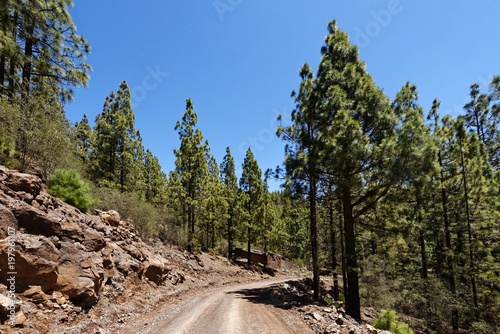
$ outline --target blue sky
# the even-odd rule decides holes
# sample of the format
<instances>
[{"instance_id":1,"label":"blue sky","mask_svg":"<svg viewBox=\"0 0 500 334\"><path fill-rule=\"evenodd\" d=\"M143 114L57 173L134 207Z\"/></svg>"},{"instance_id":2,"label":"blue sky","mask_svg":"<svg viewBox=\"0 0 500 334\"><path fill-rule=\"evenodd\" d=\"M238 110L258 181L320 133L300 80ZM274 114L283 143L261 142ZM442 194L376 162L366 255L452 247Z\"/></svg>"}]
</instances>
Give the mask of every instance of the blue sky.
<instances>
[{"instance_id":1,"label":"blue sky","mask_svg":"<svg viewBox=\"0 0 500 334\"><path fill-rule=\"evenodd\" d=\"M376 82L391 99L407 80L417 85L422 106L428 111L434 97L442 100L441 113L457 115L467 100L470 84L478 82L485 87L493 75L500 75L500 2L496 0L470 1L360 0L356 1L240 0L207 0L203 1L157 0L138 1L126 0L76 0L71 12L79 33L87 39L93 49L87 60L93 67L88 87L76 89L75 98L66 108L70 121L79 121L85 113L92 122L101 111L105 97L112 91L116 91L121 81L126 80L131 88L137 128L141 131L144 144L159 158L165 173L173 169L175 158L173 151L181 144L173 126L184 114L186 98L192 98L198 117L198 125L219 163L229 145L240 171L246 149L251 147L262 169L272 168L283 162L283 142L274 135L277 114L289 115L294 105L289 93L299 87L299 68L306 61L316 70L328 22L335 18L339 27L350 35L351 42L359 46L360 55Z\"/></svg>"}]
</instances>

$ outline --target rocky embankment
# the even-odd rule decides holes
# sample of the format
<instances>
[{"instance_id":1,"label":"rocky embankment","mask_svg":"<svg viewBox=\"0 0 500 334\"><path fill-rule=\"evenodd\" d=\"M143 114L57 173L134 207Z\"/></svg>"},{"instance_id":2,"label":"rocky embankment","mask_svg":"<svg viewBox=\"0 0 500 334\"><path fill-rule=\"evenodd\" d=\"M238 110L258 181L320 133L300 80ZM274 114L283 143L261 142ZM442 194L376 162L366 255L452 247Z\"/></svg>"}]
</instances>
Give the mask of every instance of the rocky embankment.
<instances>
[{"instance_id":1,"label":"rocky embankment","mask_svg":"<svg viewBox=\"0 0 500 334\"><path fill-rule=\"evenodd\" d=\"M20 173L0 167L0 332L45 333L69 332L70 327L77 332L98 332L103 328L122 323L139 313L147 311L147 306L170 294L178 293L201 281L206 282L221 281L220 276L238 277L244 273L236 266L232 266L223 258L204 255L193 255L156 243L155 247L142 241L132 224L122 220L116 211L98 212L94 215L88 215L50 195L41 179L33 175ZM218 267L226 267L224 274Z\"/></svg>"}]
</instances>

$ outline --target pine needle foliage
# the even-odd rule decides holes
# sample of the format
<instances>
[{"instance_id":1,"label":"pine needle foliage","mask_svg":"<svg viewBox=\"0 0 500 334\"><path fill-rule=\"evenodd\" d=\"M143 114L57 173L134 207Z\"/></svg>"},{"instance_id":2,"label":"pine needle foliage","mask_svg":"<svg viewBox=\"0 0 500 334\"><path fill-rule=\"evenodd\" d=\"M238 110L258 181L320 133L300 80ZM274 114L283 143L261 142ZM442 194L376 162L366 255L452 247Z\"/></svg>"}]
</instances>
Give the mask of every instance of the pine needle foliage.
<instances>
[{"instance_id":1,"label":"pine needle foliage","mask_svg":"<svg viewBox=\"0 0 500 334\"><path fill-rule=\"evenodd\" d=\"M49 191L52 196L58 197L66 203L74 206L83 212L86 212L92 203L92 199L90 195L90 190L87 184L83 181L75 170L71 170L57 169L49 180Z\"/></svg>"},{"instance_id":2,"label":"pine needle foliage","mask_svg":"<svg viewBox=\"0 0 500 334\"><path fill-rule=\"evenodd\" d=\"M413 330L405 323L397 320L397 316L395 311L391 310L382 310L377 318L374 320L373 325L376 329L388 330L396 334L414 334Z\"/></svg>"}]
</instances>

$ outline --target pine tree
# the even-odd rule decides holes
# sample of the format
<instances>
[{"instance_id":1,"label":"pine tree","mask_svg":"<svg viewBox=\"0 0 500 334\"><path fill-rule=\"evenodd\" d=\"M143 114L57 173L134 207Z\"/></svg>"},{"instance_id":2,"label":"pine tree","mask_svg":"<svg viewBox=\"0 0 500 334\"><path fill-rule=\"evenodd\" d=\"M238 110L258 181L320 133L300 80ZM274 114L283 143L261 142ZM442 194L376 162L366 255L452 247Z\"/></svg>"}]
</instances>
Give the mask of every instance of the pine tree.
<instances>
[{"instance_id":1,"label":"pine tree","mask_svg":"<svg viewBox=\"0 0 500 334\"><path fill-rule=\"evenodd\" d=\"M397 179L392 173L405 168L403 158L393 153L399 151L395 138L396 117L389 107L388 100L366 72L364 63L358 58L357 49L349 43L347 35L336 27L335 21L329 24L329 34L326 38L318 71L316 89L319 93L323 124L328 124L321 136L325 136L324 165L328 167L328 173L333 176L342 204L346 257L347 283L346 312L356 319L360 319L359 277L359 268L356 249L355 222L361 216L373 208L377 201L384 196ZM393 156L395 161L387 161L387 155ZM397 164L400 168L390 168Z\"/></svg>"},{"instance_id":2,"label":"pine tree","mask_svg":"<svg viewBox=\"0 0 500 334\"><path fill-rule=\"evenodd\" d=\"M309 225L313 272L313 282L314 298L319 299L320 283L320 276L318 238L318 231L317 208L318 184L321 174L320 161L321 141L319 137L319 133L322 126L322 120L316 107L315 84L312 73L308 64L304 64L300 72L301 82L298 93L292 92L292 96L295 100L296 107L292 112L291 117L293 124L287 127L280 127L277 133L282 139L288 142L285 148L285 167L287 175L287 187L294 193L300 196L306 196L309 203Z\"/></svg>"},{"instance_id":3,"label":"pine tree","mask_svg":"<svg viewBox=\"0 0 500 334\"><path fill-rule=\"evenodd\" d=\"M247 241L248 261L250 263L251 244L256 242L261 233L262 226L261 225L260 212L262 209L262 197L264 192L264 188L262 178L262 172L253 154L252 150L248 147L242 167L242 175L239 184L242 191L246 194L244 203L247 213L244 235Z\"/></svg>"},{"instance_id":4,"label":"pine tree","mask_svg":"<svg viewBox=\"0 0 500 334\"><path fill-rule=\"evenodd\" d=\"M71 0L32 1L8 0L1 3L0 8L0 42L3 46L0 55L0 95L28 97L40 81L45 81L52 93L57 95L63 101L72 99L72 86L84 86L88 80L89 65L84 62L86 56L91 49L85 39L76 33L76 29L68 10L73 4Z\"/></svg>"},{"instance_id":5,"label":"pine tree","mask_svg":"<svg viewBox=\"0 0 500 334\"><path fill-rule=\"evenodd\" d=\"M103 112L96 117L94 129L94 145L90 157L90 169L89 173L92 180L98 184L118 189L122 192L133 191L140 191L142 188L141 172L143 167L144 151L140 134L135 128L135 116L132 108L130 91L125 81L121 83L117 93L113 92L106 98L103 109Z\"/></svg>"},{"instance_id":6,"label":"pine tree","mask_svg":"<svg viewBox=\"0 0 500 334\"><path fill-rule=\"evenodd\" d=\"M438 114L439 102L434 100L433 105L429 114L428 118L433 121L434 133L434 139L438 148L437 161L439 166L438 173L438 190L440 197L440 214L442 217L440 227L442 234L437 242L440 265L440 274L452 294L453 302L451 309L451 321L454 333L459 332L459 311L457 307L458 301L458 293L457 274L463 246L462 232L459 231L461 203L463 197L458 194L459 185L461 181L459 166L459 158L455 133L455 121L450 115L444 116L442 121ZM454 237L456 233L456 240Z\"/></svg>"},{"instance_id":7,"label":"pine tree","mask_svg":"<svg viewBox=\"0 0 500 334\"><path fill-rule=\"evenodd\" d=\"M196 128L197 124L197 115L194 111L194 107L191 99L186 99L186 110L181 120L176 123L175 130L178 132L181 143L179 149L174 151L176 158L175 164L177 173L185 193L182 204L183 220L187 228L188 234L187 248L190 253L194 250L194 239L196 223L196 214L195 209L202 184L203 171L207 169L207 163L205 157L205 145L203 142L203 136L200 130Z\"/></svg>"},{"instance_id":8,"label":"pine tree","mask_svg":"<svg viewBox=\"0 0 500 334\"><path fill-rule=\"evenodd\" d=\"M493 167L498 168L500 164L499 158L500 140L500 135L498 131L498 127L500 123L500 117L497 108L490 106L495 94L495 91L494 80L491 87L492 94L480 93L479 84L473 84L470 88L470 95L471 101L464 106L466 113L464 118L466 126L477 134L480 141L484 146L481 152L488 154L489 162Z\"/></svg>"},{"instance_id":9,"label":"pine tree","mask_svg":"<svg viewBox=\"0 0 500 334\"><path fill-rule=\"evenodd\" d=\"M236 227L236 217L239 204L238 179L236 175L235 162L231 154L230 148L226 147L226 153L220 167L220 175L224 188L224 195L227 205L227 217L225 237L227 238L228 246L227 254L228 260L231 256L231 254L235 237Z\"/></svg>"},{"instance_id":10,"label":"pine tree","mask_svg":"<svg viewBox=\"0 0 500 334\"><path fill-rule=\"evenodd\" d=\"M203 223L204 230L199 234L203 237L201 239L202 250L207 251L216 249L221 239L223 226L226 220L228 209L228 203L225 196L222 181L219 176L220 174L219 167L215 158L208 149L208 143L206 143L206 154L207 168L203 176L199 206L200 210L200 219Z\"/></svg>"},{"instance_id":11,"label":"pine tree","mask_svg":"<svg viewBox=\"0 0 500 334\"><path fill-rule=\"evenodd\" d=\"M281 219L285 226L285 232L286 238L283 253L284 256L292 259L298 259L303 260L311 257L307 255L310 251L310 242L308 242L309 228L308 222L309 218L308 202L301 197L292 198L291 194L286 191L281 195L282 205L282 215Z\"/></svg>"},{"instance_id":12,"label":"pine tree","mask_svg":"<svg viewBox=\"0 0 500 334\"><path fill-rule=\"evenodd\" d=\"M89 124L88 119L86 115L84 115L81 121L76 123L73 129L73 139L75 143L75 153L77 157L82 163L85 167L88 164L90 156L93 143L93 134L92 129Z\"/></svg>"},{"instance_id":13,"label":"pine tree","mask_svg":"<svg viewBox=\"0 0 500 334\"><path fill-rule=\"evenodd\" d=\"M295 143L295 147L288 147L288 171L296 179L302 175L302 179L309 181L303 189L308 189L311 215L311 237L314 263L314 253L317 249L317 235L316 210L319 179L327 175L334 184L332 188L341 200L342 206L346 267L346 311L355 318L360 320L359 269L356 246L355 223L372 210L380 199L384 197L394 185L407 179L407 170L415 169L412 141L419 132L423 121L421 115L414 115L413 109L402 105L407 102L411 108L412 101L402 101L401 108L391 108L388 99L374 83L370 75L366 72L364 63L359 59L356 47L350 44L346 34L338 29L334 21L329 24L329 34L326 38L316 78L313 78L308 67L304 67L301 73L303 80L296 101L299 107L292 115L293 126L280 131L290 142ZM413 91L408 84L409 95Z\"/></svg>"},{"instance_id":14,"label":"pine tree","mask_svg":"<svg viewBox=\"0 0 500 334\"><path fill-rule=\"evenodd\" d=\"M402 191L407 190L411 199L415 203L412 215L418 230L418 244L420 249L421 273L422 278L427 278L428 264L425 233L424 210L425 196L424 192L429 183L432 176L436 169L435 162L436 148L430 134L430 129L424 122L424 113L422 108L417 104L418 96L416 86L407 83L397 94L392 104L392 107L401 122L401 127L397 127L398 137L406 141L399 142L399 146L407 152L401 154L407 157L412 156L411 162L406 164L406 178L404 184L411 184L411 186L403 186Z\"/></svg>"},{"instance_id":15,"label":"pine tree","mask_svg":"<svg viewBox=\"0 0 500 334\"><path fill-rule=\"evenodd\" d=\"M166 189L167 179L165 174L162 170L158 158L152 154L152 153L148 148L144 156L143 179L144 177L144 196L146 201L153 204L158 205L166 203L164 198Z\"/></svg>"}]
</instances>

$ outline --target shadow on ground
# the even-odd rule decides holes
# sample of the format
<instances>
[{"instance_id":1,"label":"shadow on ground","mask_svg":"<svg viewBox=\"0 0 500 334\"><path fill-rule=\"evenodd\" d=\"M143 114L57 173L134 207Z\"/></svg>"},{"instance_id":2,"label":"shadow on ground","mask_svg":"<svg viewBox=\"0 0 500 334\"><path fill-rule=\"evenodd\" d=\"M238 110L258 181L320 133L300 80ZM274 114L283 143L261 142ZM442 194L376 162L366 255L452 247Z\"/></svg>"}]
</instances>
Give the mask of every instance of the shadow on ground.
<instances>
[{"instance_id":1,"label":"shadow on ground","mask_svg":"<svg viewBox=\"0 0 500 334\"><path fill-rule=\"evenodd\" d=\"M232 294L256 304L265 304L284 309L289 309L292 307L299 307L307 305L326 306L328 305L325 300L321 299L316 301L313 298L312 285L312 281L309 277L305 279L297 280L291 280L262 288L243 289L236 291L228 292L228 294ZM327 292L323 285L321 295L323 296L327 296Z\"/></svg>"}]
</instances>

